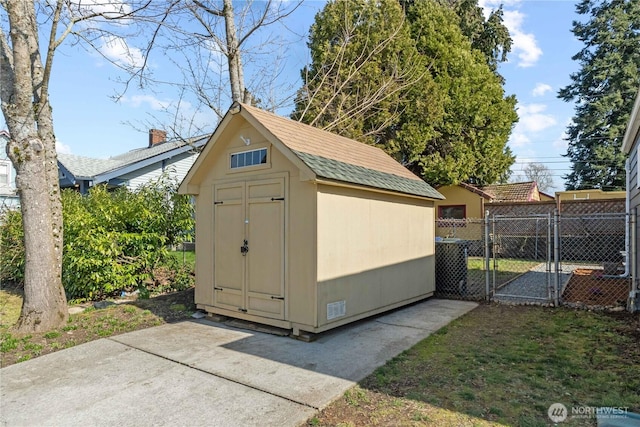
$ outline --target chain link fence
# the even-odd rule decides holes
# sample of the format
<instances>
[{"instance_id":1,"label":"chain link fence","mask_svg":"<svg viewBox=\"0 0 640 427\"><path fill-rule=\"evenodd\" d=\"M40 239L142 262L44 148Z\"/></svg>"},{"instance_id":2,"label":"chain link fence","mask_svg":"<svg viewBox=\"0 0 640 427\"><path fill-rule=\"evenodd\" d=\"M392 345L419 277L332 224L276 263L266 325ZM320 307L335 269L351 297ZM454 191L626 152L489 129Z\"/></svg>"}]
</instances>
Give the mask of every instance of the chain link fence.
<instances>
[{"instance_id":1,"label":"chain link fence","mask_svg":"<svg viewBox=\"0 0 640 427\"><path fill-rule=\"evenodd\" d=\"M637 257L636 214L612 214L560 215L556 213L521 217L487 215L484 219L437 220L436 255L436 295L443 298L474 300L490 299L503 302L555 305L561 304L592 309L622 307L632 310L636 308L637 284L636 261Z\"/></svg>"},{"instance_id":2,"label":"chain link fence","mask_svg":"<svg viewBox=\"0 0 640 427\"><path fill-rule=\"evenodd\" d=\"M440 236L436 237L436 296L444 298L478 300L485 299L487 294L486 283L486 267L484 225L484 219L466 219L464 220L438 220L437 226Z\"/></svg>"},{"instance_id":3,"label":"chain link fence","mask_svg":"<svg viewBox=\"0 0 640 427\"><path fill-rule=\"evenodd\" d=\"M558 216L558 252L557 256L559 276L571 276L567 279L558 282L558 297L561 302L572 306L596 308L626 306L631 288L630 264L627 260L627 252L630 248L630 216L625 214L594 214L590 215L566 215Z\"/></svg>"}]
</instances>

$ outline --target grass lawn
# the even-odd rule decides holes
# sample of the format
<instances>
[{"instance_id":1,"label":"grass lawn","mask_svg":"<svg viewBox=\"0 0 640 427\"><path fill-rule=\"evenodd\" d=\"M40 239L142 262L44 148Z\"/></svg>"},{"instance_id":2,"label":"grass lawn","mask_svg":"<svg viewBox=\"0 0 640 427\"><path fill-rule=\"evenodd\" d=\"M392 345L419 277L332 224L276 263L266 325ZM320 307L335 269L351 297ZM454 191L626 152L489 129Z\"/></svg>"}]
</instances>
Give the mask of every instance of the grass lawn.
<instances>
[{"instance_id":1,"label":"grass lawn","mask_svg":"<svg viewBox=\"0 0 640 427\"><path fill-rule=\"evenodd\" d=\"M179 251L170 251L170 255L175 258L181 263L185 265L190 266L191 270L193 270L195 266L195 251L183 251L177 250Z\"/></svg>"},{"instance_id":2,"label":"grass lawn","mask_svg":"<svg viewBox=\"0 0 640 427\"><path fill-rule=\"evenodd\" d=\"M640 377L637 372L640 361L640 325L638 317L625 313L600 313L558 308L482 304L477 308L388 362L306 424L319 426L420 425L430 426L493 425L542 426L553 425L547 415L548 406L557 402L564 404L571 415L572 407L628 407L631 412L640 412ZM561 426L595 426L595 420L570 416Z\"/></svg>"},{"instance_id":3,"label":"grass lawn","mask_svg":"<svg viewBox=\"0 0 640 427\"><path fill-rule=\"evenodd\" d=\"M158 325L163 323L187 319L195 312L194 295L194 288L146 299L120 302L104 309L96 309L90 306L80 313L70 315L67 324L58 329L42 333L18 334L11 330L19 316L22 303L22 292L20 288L3 285L0 289L0 368L86 342L110 336Z\"/></svg>"},{"instance_id":4,"label":"grass lawn","mask_svg":"<svg viewBox=\"0 0 640 427\"><path fill-rule=\"evenodd\" d=\"M518 259L507 258L495 260L495 266L492 258L490 266L491 275L495 269L496 284L502 284L508 282L521 274L540 264L545 261L537 260L524 260ZM484 281L485 270L485 260L481 257L469 257L467 262L468 276Z\"/></svg>"}]
</instances>

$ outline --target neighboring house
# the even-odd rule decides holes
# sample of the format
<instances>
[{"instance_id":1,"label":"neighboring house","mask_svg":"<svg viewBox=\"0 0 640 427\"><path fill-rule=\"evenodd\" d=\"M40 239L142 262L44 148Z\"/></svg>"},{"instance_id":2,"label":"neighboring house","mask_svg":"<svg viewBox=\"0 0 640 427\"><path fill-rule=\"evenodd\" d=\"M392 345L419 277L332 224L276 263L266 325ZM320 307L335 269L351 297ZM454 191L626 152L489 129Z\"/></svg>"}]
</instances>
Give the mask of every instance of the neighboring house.
<instances>
[{"instance_id":1,"label":"neighboring house","mask_svg":"<svg viewBox=\"0 0 640 427\"><path fill-rule=\"evenodd\" d=\"M187 140L166 141L166 132L153 129L149 132L149 147L137 149L105 159L99 159L67 154L58 154L60 181L61 188L75 188L84 194L93 186L99 184L105 184L110 187L125 186L130 189L134 189L141 185L157 178L166 173L180 182L194 162L198 155L200 150L207 142L209 135Z\"/></svg>"},{"instance_id":2,"label":"neighboring house","mask_svg":"<svg viewBox=\"0 0 640 427\"><path fill-rule=\"evenodd\" d=\"M6 208L18 208L20 204L15 182L16 172L11 162L6 153L6 147L10 138L9 132L2 130L0 132L0 210Z\"/></svg>"},{"instance_id":3,"label":"neighboring house","mask_svg":"<svg viewBox=\"0 0 640 427\"><path fill-rule=\"evenodd\" d=\"M596 200L623 199L627 196L625 191L604 191L600 189L589 189L585 190L571 190L556 192L556 199L559 203L577 200Z\"/></svg>"},{"instance_id":4,"label":"neighboring house","mask_svg":"<svg viewBox=\"0 0 640 427\"><path fill-rule=\"evenodd\" d=\"M635 241L629 239L630 243L635 245L635 254L636 258L635 263L629 263L636 268L632 273L636 280L634 287L636 291L636 307L640 307L640 285L639 281L640 265L640 249L638 251L640 231L640 203L640 173L639 169L640 155L640 90L639 90L631 113L630 120L625 133L622 145L622 151L629 156L626 161L627 184L626 189L627 210L631 214L636 213Z\"/></svg>"},{"instance_id":5,"label":"neighboring house","mask_svg":"<svg viewBox=\"0 0 640 427\"><path fill-rule=\"evenodd\" d=\"M196 282L195 301L198 308L214 313L293 330L295 336L301 331L320 332L431 296L435 291L434 202L443 196L381 150L244 104L235 103L223 119L179 188L180 193L196 195Z\"/></svg>"},{"instance_id":6,"label":"neighboring house","mask_svg":"<svg viewBox=\"0 0 640 427\"><path fill-rule=\"evenodd\" d=\"M461 220L469 218L483 218L488 204L495 203L553 201L553 197L539 191L536 182L523 182L519 183L497 184L479 187L464 183L453 185L438 187L438 191L447 199L436 202L437 218L447 220Z\"/></svg>"}]
</instances>

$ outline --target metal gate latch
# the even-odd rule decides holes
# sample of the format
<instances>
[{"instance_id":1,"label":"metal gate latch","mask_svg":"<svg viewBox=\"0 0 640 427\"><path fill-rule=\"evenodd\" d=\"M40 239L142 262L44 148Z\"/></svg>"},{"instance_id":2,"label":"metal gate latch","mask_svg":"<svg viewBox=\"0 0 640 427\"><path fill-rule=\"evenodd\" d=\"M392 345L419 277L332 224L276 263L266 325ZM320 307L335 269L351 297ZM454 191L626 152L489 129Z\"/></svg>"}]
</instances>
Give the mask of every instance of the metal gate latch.
<instances>
[{"instance_id":1,"label":"metal gate latch","mask_svg":"<svg viewBox=\"0 0 640 427\"><path fill-rule=\"evenodd\" d=\"M243 256L247 256L246 255L249 250L248 246L248 242L245 238L243 245L240 249Z\"/></svg>"}]
</instances>

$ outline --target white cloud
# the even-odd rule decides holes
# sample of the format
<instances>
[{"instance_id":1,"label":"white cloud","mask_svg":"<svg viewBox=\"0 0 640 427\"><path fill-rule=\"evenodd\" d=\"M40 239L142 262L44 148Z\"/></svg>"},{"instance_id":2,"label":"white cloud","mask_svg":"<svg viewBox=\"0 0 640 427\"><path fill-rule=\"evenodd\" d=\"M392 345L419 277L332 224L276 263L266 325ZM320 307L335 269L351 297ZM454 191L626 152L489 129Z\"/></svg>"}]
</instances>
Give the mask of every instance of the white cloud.
<instances>
[{"instance_id":1,"label":"white cloud","mask_svg":"<svg viewBox=\"0 0 640 427\"><path fill-rule=\"evenodd\" d=\"M161 100L153 96L149 95L133 95L135 96L127 97L125 96L121 98L122 102L131 105L132 107L137 108L146 103L152 110L161 111L166 111L171 104L171 101Z\"/></svg>"},{"instance_id":2,"label":"white cloud","mask_svg":"<svg viewBox=\"0 0 640 427\"><path fill-rule=\"evenodd\" d=\"M142 66L144 62L144 58L141 49L129 47L127 43L123 38L114 36L103 37L101 46L99 48L100 52L109 60L123 67L133 67L137 68Z\"/></svg>"},{"instance_id":3,"label":"white cloud","mask_svg":"<svg viewBox=\"0 0 640 427\"><path fill-rule=\"evenodd\" d=\"M546 105L540 104L523 104L518 106L519 121L516 128L520 128L523 132L539 132L557 124L557 120L551 115L547 114L543 114L546 109Z\"/></svg>"},{"instance_id":4,"label":"white cloud","mask_svg":"<svg viewBox=\"0 0 640 427\"><path fill-rule=\"evenodd\" d=\"M123 96L119 101L134 108L148 108L159 113L150 113L154 118L166 122L165 117L169 119L173 124L174 130L179 134L185 137L193 136L211 131L211 128L217 123L217 119L211 110L202 105L196 106L190 102L185 100L167 99L162 100L150 95L136 95L132 96Z\"/></svg>"},{"instance_id":5,"label":"white cloud","mask_svg":"<svg viewBox=\"0 0 640 427\"><path fill-rule=\"evenodd\" d=\"M501 6L506 7L517 7L523 0L478 0L478 6L482 8L485 18L488 18L491 12L495 10Z\"/></svg>"},{"instance_id":6,"label":"white cloud","mask_svg":"<svg viewBox=\"0 0 640 427\"><path fill-rule=\"evenodd\" d=\"M71 148L70 146L63 143L56 139L55 144L56 151L57 153L66 154L70 154L72 153Z\"/></svg>"},{"instance_id":7,"label":"white cloud","mask_svg":"<svg viewBox=\"0 0 640 427\"><path fill-rule=\"evenodd\" d=\"M518 56L518 66L523 67L529 67L534 65L543 53L538 45L534 34L524 32L522 25L524 21L525 15L519 11L515 10L505 11L504 12L504 23L509 30L513 41L512 48L512 52Z\"/></svg>"},{"instance_id":8,"label":"white cloud","mask_svg":"<svg viewBox=\"0 0 640 427\"><path fill-rule=\"evenodd\" d=\"M511 54L516 55L518 59L518 66L524 68L533 66L538 60L543 53L538 44L534 34L525 32L522 27L526 15L519 11L517 9L523 0L479 0L478 5L483 9L483 13L486 19L491 12L501 6L503 6L503 12L504 24L508 29L512 39L512 45ZM505 8L511 8L509 11Z\"/></svg>"},{"instance_id":9,"label":"white cloud","mask_svg":"<svg viewBox=\"0 0 640 427\"><path fill-rule=\"evenodd\" d=\"M516 148L523 147L530 143L530 140L524 133L520 132L516 129L515 129L511 136L510 141L510 146Z\"/></svg>"},{"instance_id":10,"label":"white cloud","mask_svg":"<svg viewBox=\"0 0 640 427\"><path fill-rule=\"evenodd\" d=\"M527 146L531 141L531 135L542 131L556 125L557 121L555 117L549 114L545 114L547 106L543 104L519 104L517 108L519 119L510 137L509 144L512 148L521 148Z\"/></svg>"},{"instance_id":11,"label":"white cloud","mask_svg":"<svg viewBox=\"0 0 640 427\"><path fill-rule=\"evenodd\" d=\"M546 93L552 90L552 88L550 85L543 83L537 83L535 87L532 92L532 95L535 97L543 96Z\"/></svg>"}]
</instances>

